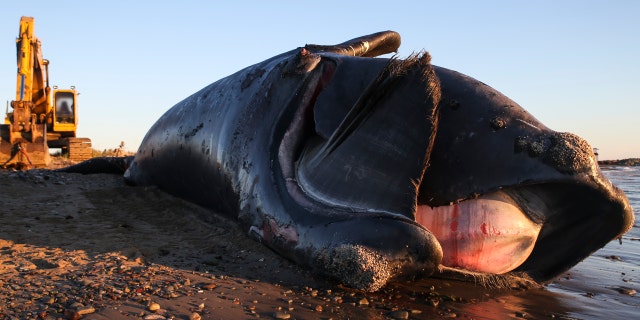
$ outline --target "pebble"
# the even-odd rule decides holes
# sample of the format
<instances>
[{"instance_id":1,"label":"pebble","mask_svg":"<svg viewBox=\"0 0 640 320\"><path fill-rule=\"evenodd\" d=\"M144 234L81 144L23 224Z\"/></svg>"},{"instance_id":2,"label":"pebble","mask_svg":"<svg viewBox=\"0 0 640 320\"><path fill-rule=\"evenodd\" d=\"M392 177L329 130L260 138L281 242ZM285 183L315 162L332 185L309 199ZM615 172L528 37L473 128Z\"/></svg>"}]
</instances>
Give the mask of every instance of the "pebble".
<instances>
[{"instance_id":1,"label":"pebble","mask_svg":"<svg viewBox=\"0 0 640 320\"><path fill-rule=\"evenodd\" d=\"M366 306L369 305L369 301L365 298L362 298L362 299L358 301L358 304L362 306Z\"/></svg>"},{"instance_id":2,"label":"pebble","mask_svg":"<svg viewBox=\"0 0 640 320\"><path fill-rule=\"evenodd\" d=\"M634 296L638 293L637 292L635 289L624 287L618 287L614 289L622 294L628 295L630 296Z\"/></svg>"},{"instance_id":3,"label":"pebble","mask_svg":"<svg viewBox=\"0 0 640 320\"><path fill-rule=\"evenodd\" d=\"M83 315L95 313L95 308L91 306L85 306L81 307L76 310L79 315Z\"/></svg>"},{"instance_id":4,"label":"pebble","mask_svg":"<svg viewBox=\"0 0 640 320\"><path fill-rule=\"evenodd\" d=\"M54 303L55 301L54 297L46 296L42 298L41 299L40 301L45 304L49 305Z\"/></svg>"},{"instance_id":5,"label":"pebble","mask_svg":"<svg viewBox=\"0 0 640 320\"><path fill-rule=\"evenodd\" d=\"M189 317L189 320L201 320L201 315L199 313L195 313L196 312L192 313Z\"/></svg>"},{"instance_id":6,"label":"pebble","mask_svg":"<svg viewBox=\"0 0 640 320\"><path fill-rule=\"evenodd\" d=\"M160 309L160 305L157 303L153 302L149 304L148 309L150 311L156 311Z\"/></svg>"},{"instance_id":7,"label":"pebble","mask_svg":"<svg viewBox=\"0 0 640 320\"><path fill-rule=\"evenodd\" d=\"M278 311L273 314L273 317L276 319L288 319L292 316L290 314L283 312Z\"/></svg>"},{"instance_id":8,"label":"pebble","mask_svg":"<svg viewBox=\"0 0 640 320\"><path fill-rule=\"evenodd\" d=\"M207 283L202 285L202 289L208 290L212 290L216 288L218 286L214 283Z\"/></svg>"},{"instance_id":9,"label":"pebble","mask_svg":"<svg viewBox=\"0 0 640 320\"><path fill-rule=\"evenodd\" d=\"M149 314L151 315L147 315L142 319L147 320L162 320L167 318L163 316L158 314Z\"/></svg>"}]
</instances>

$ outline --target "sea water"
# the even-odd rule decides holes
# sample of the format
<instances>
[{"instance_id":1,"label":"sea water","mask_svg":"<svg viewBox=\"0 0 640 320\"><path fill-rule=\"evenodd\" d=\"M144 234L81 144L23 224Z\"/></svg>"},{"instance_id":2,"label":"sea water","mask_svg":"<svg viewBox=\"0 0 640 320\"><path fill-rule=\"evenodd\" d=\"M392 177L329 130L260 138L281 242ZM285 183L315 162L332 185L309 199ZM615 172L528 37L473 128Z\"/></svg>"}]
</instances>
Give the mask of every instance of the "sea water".
<instances>
[{"instance_id":1,"label":"sea water","mask_svg":"<svg viewBox=\"0 0 640 320\"><path fill-rule=\"evenodd\" d=\"M624 262L640 267L640 223L637 216L640 212L640 166L604 166L600 168L606 176L619 188L623 190L627 196L636 216L636 219L632 228L622 238L622 245L614 241L601 250L605 254L610 253L615 256L624 257Z\"/></svg>"}]
</instances>

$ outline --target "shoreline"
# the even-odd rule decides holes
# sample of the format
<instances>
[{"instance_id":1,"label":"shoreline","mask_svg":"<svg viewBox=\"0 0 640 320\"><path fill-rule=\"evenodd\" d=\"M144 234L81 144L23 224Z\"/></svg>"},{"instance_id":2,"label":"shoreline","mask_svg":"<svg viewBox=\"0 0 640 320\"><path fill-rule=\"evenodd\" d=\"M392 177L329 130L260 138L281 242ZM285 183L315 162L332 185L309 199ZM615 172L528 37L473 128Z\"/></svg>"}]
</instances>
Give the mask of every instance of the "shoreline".
<instances>
[{"instance_id":1,"label":"shoreline","mask_svg":"<svg viewBox=\"0 0 640 320\"><path fill-rule=\"evenodd\" d=\"M640 158L625 158L627 159L607 160L599 160L598 163L600 165L609 165L630 166L640 166Z\"/></svg>"}]
</instances>

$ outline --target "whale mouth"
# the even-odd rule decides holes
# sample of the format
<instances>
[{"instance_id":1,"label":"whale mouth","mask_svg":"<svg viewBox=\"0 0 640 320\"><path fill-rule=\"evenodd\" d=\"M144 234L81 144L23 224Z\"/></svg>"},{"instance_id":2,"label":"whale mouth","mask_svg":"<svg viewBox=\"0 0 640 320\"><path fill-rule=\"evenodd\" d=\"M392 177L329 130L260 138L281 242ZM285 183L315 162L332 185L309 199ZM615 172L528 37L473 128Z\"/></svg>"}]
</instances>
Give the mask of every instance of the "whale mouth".
<instances>
[{"instance_id":1,"label":"whale mouth","mask_svg":"<svg viewBox=\"0 0 640 320\"><path fill-rule=\"evenodd\" d=\"M430 231L438 240L442 248L443 254L442 265L457 268L486 273L500 274L512 271L523 263L530 256L539 235L542 225L533 221L516 203L509 195L502 191L498 191L472 199L445 206L432 207L427 205L418 205L415 216L416 221Z\"/></svg>"},{"instance_id":2,"label":"whale mouth","mask_svg":"<svg viewBox=\"0 0 640 320\"><path fill-rule=\"evenodd\" d=\"M432 233L441 245L443 256L441 264L448 267L490 274L501 274L513 272L524 272L536 282L547 282L572 267L616 237L622 235L633 225L634 217L633 212L624 193L603 179L601 174L574 181L548 181L540 183L497 188L480 196L449 205L435 206L419 203L415 213L415 221Z\"/></svg>"}]
</instances>

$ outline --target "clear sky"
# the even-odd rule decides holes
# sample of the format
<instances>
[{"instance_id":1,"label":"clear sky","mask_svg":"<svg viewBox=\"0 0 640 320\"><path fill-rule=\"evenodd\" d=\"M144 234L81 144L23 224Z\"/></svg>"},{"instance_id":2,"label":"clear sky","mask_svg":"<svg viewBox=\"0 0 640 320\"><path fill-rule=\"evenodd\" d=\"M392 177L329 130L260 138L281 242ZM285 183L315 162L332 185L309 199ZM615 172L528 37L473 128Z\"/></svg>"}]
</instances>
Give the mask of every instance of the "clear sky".
<instances>
[{"instance_id":1,"label":"clear sky","mask_svg":"<svg viewBox=\"0 0 640 320\"><path fill-rule=\"evenodd\" d=\"M434 64L462 72L486 83L507 95L552 129L577 133L599 149L601 159L640 157L640 1L374 1L226 1L220 4L214 1L42 1L5 1L0 7L0 98L4 102L15 99L16 53L15 45L20 17L24 15L35 17L37 35L42 41L44 57L50 61L50 82L63 88L75 85L79 92L79 136L91 138L95 149L115 148L124 140L129 151L135 151L149 127L171 106L207 85L240 69L285 51L307 44L333 44L377 31L394 30L401 34L400 58L425 48L432 54Z\"/></svg>"}]
</instances>

